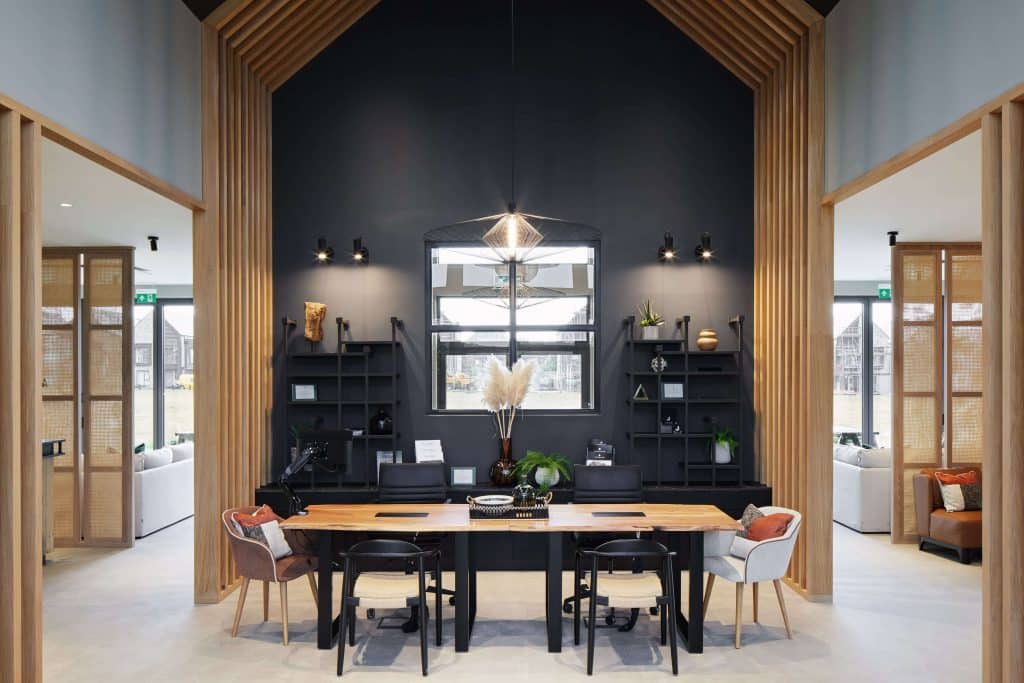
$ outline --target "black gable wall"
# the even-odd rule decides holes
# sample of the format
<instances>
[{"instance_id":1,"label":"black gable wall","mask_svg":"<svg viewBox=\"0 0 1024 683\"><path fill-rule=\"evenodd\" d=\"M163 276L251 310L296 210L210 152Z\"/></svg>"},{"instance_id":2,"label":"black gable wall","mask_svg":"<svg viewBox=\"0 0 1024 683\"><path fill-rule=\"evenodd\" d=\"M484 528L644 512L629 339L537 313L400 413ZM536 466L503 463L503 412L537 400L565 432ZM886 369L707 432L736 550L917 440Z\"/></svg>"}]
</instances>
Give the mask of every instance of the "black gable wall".
<instances>
[{"instance_id":1,"label":"black gable wall","mask_svg":"<svg viewBox=\"0 0 1024 683\"><path fill-rule=\"evenodd\" d=\"M516 78L512 83L509 2L489 0L385 0L273 95L274 297L275 321L286 315L301 321L304 300L328 304L326 347L333 349L335 316L351 319L353 339L385 339L391 314L403 319L404 363L398 421L408 459L414 438L441 438L449 465L477 465L480 482L497 453L491 421L483 416L428 415L429 358L425 327L424 233L438 226L503 211L510 198L513 161L516 169L516 200L521 211L591 224L601 231L599 375L599 415L526 417L513 435L517 453L534 448L581 460L587 438L604 437L625 449L628 412L621 320L649 297L669 320L688 312L695 328L716 327L725 347L733 348L727 320L738 312L747 316L746 386L749 402L753 303L753 93L642 0L518 0L516 4ZM275 463L283 463L287 434L284 416L286 381L276 372L274 417ZM702 267L687 258L702 231L712 232L719 261ZM319 235L325 235L342 258L327 268L311 266L311 251ZM655 261L664 231L672 231L684 258L669 267ZM371 265L357 268L343 256L358 235L371 250ZM751 442L749 421L743 442Z\"/></svg>"}]
</instances>

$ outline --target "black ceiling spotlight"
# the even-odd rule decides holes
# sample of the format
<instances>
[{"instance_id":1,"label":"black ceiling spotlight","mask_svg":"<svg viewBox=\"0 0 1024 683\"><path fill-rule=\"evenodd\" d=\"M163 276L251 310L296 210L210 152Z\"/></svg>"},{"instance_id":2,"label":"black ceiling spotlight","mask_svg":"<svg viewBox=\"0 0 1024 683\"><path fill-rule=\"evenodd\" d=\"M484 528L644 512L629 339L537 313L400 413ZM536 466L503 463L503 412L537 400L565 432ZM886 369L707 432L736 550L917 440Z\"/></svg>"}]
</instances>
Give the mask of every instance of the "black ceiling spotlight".
<instances>
[{"instance_id":1,"label":"black ceiling spotlight","mask_svg":"<svg viewBox=\"0 0 1024 683\"><path fill-rule=\"evenodd\" d=\"M147 237L149 243L151 251L154 252L158 251L158 243L159 237L151 235Z\"/></svg>"},{"instance_id":2,"label":"black ceiling spotlight","mask_svg":"<svg viewBox=\"0 0 1024 683\"><path fill-rule=\"evenodd\" d=\"M704 232L701 236L700 241L695 248L695 256L698 263L708 263L713 259L714 253L712 249L711 236L709 232Z\"/></svg>"},{"instance_id":3,"label":"black ceiling spotlight","mask_svg":"<svg viewBox=\"0 0 1024 683\"><path fill-rule=\"evenodd\" d=\"M352 256L354 261L365 266L369 263L369 249L362 244L362 238L361 237L353 239L353 247Z\"/></svg>"},{"instance_id":4,"label":"black ceiling spotlight","mask_svg":"<svg viewBox=\"0 0 1024 683\"><path fill-rule=\"evenodd\" d=\"M890 248L896 246L897 241L897 237L899 233L898 231L888 231L889 244Z\"/></svg>"},{"instance_id":5,"label":"black ceiling spotlight","mask_svg":"<svg viewBox=\"0 0 1024 683\"><path fill-rule=\"evenodd\" d=\"M334 249L328 245L325 237L319 237L314 252L314 258L313 263L325 265L333 262L334 256Z\"/></svg>"},{"instance_id":6,"label":"black ceiling spotlight","mask_svg":"<svg viewBox=\"0 0 1024 683\"><path fill-rule=\"evenodd\" d=\"M658 260L662 262L669 262L674 260L677 254L674 245L674 238L670 232L664 232L664 244L658 248Z\"/></svg>"}]
</instances>

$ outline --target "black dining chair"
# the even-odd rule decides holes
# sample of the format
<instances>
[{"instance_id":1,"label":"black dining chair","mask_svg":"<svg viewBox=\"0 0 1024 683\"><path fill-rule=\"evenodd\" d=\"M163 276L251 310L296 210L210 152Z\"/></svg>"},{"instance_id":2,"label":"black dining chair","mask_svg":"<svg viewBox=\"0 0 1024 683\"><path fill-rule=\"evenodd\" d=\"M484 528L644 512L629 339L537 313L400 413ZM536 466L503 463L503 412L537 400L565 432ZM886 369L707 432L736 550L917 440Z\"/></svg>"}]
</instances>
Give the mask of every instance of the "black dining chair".
<instances>
[{"instance_id":1,"label":"black dining chair","mask_svg":"<svg viewBox=\"0 0 1024 683\"><path fill-rule=\"evenodd\" d=\"M642 472L639 465L599 466L575 465L573 503L582 504L608 503L613 504L643 503ZM574 550L592 549L607 541L623 538L623 534L609 533L585 533L574 532L573 537ZM573 610L573 597L568 597L563 602L563 611L570 614ZM625 626L626 631L635 624L636 615L634 613ZM608 621L608 625L612 625L615 621L612 616ZM589 595L584 583L584 598ZM577 572L579 563L577 558Z\"/></svg>"},{"instance_id":2,"label":"black dining chair","mask_svg":"<svg viewBox=\"0 0 1024 683\"><path fill-rule=\"evenodd\" d=\"M395 539L374 539L357 543L340 555L344 563L344 569L339 627L337 675L341 676L343 672L346 635L350 645L355 646L355 620L357 606L372 609L399 609L407 607L419 614L421 661L422 674L426 676L428 672L427 619L427 586L425 564L428 560L433 562L433 579L436 590L436 642L439 647L442 641L441 602L441 574L437 551L422 549L411 542ZM370 561L397 561L404 564L411 563L415 566L415 573L397 572L359 572L360 564Z\"/></svg>"},{"instance_id":3,"label":"black dining chair","mask_svg":"<svg viewBox=\"0 0 1024 683\"><path fill-rule=\"evenodd\" d=\"M378 479L378 502L382 504L433 504L448 503L444 464L439 462L429 463L381 463ZM393 537L410 541L422 548L436 550L440 562L443 534L429 532L421 533L394 535ZM417 620L414 616L403 629L410 632L416 629ZM454 604L455 591L446 589L443 594L449 596L450 604Z\"/></svg>"},{"instance_id":4,"label":"black dining chair","mask_svg":"<svg viewBox=\"0 0 1024 683\"><path fill-rule=\"evenodd\" d=\"M673 675L678 675L677 637L674 620L669 616L674 603L673 558L677 554L656 541L644 539L619 539L603 543L593 550L582 550L579 554L589 572L589 623L587 649L587 674L593 675L596 607L601 605L613 608L626 608L636 612L643 608L656 608L660 616L660 628L661 644L665 646L668 635ZM634 570L604 573L599 572L600 563L614 565L616 560L628 560L627 564L641 563L654 558L659 559L660 569L656 572L638 572ZM574 582L574 644L579 645L581 622L580 606L583 585L578 572Z\"/></svg>"}]
</instances>

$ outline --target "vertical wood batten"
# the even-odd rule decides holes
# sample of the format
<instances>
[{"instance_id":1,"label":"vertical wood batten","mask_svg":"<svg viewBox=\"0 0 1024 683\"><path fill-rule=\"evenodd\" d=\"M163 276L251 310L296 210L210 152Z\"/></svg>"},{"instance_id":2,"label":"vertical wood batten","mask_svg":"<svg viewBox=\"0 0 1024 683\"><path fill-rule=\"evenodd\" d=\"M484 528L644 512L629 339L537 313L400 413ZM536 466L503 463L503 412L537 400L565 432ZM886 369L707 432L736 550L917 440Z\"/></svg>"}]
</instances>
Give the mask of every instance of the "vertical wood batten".
<instances>
[{"instance_id":1,"label":"vertical wood batten","mask_svg":"<svg viewBox=\"0 0 1024 683\"><path fill-rule=\"evenodd\" d=\"M1002 301L1001 357L1002 361L1002 445L1007 449L1013 444L1012 457L1001 458L1002 490L1002 566L1006 571L1002 572L1002 675L1005 681L1024 681L1024 597L1024 497L1024 459L1017 448L1024 442L1024 344L1024 250L1024 103L1011 102L1003 107L1001 151L1002 183L1001 189ZM994 316L985 314L986 321Z\"/></svg>"}]
</instances>

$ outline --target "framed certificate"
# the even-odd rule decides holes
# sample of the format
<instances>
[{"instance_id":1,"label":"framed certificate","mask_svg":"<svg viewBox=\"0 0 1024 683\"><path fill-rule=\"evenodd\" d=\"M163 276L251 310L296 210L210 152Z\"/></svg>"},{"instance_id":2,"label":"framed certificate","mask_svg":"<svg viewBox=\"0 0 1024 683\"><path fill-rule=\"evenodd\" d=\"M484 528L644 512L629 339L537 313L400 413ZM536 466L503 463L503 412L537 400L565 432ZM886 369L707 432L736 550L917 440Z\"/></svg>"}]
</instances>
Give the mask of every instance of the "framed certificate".
<instances>
[{"instance_id":1,"label":"framed certificate","mask_svg":"<svg viewBox=\"0 0 1024 683\"><path fill-rule=\"evenodd\" d=\"M684 397L684 384L681 382L662 382L662 399L667 400L682 400Z\"/></svg>"},{"instance_id":2,"label":"framed certificate","mask_svg":"<svg viewBox=\"0 0 1024 683\"><path fill-rule=\"evenodd\" d=\"M457 467L453 466L451 469L451 486L456 487L471 487L476 485L476 467Z\"/></svg>"},{"instance_id":3,"label":"framed certificate","mask_svg":"<svg viewBox=\"0 0 1024 683\"><path fill-rule=\"evenodd\" d=\"M317 389L315 384L291 384L292 389L291 394L292 401L300 402L301 401L317 401Z\"/></svg>"}]
</instances>

